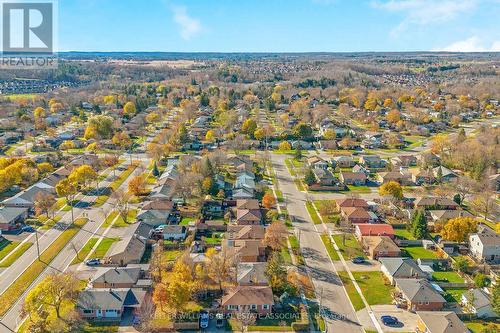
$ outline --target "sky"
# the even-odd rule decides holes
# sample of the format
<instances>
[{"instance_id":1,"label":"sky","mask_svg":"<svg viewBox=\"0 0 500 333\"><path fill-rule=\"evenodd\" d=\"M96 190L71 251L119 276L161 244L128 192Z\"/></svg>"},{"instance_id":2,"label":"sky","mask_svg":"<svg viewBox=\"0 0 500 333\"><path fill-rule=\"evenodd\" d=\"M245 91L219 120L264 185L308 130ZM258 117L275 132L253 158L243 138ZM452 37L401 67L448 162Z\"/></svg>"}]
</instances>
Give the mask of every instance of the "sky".
<instances>
[{"instance_id":1,"label":"sky","mask_svg":"<svg viewBox=\"0 0 500 333\"><path fill-rule=\"evenodd\" d=\"M58 0L58 51L116 51L215 52L359 52L450 51L473 52L500 51L500 0Z\"/></svg>"}]
</instances>

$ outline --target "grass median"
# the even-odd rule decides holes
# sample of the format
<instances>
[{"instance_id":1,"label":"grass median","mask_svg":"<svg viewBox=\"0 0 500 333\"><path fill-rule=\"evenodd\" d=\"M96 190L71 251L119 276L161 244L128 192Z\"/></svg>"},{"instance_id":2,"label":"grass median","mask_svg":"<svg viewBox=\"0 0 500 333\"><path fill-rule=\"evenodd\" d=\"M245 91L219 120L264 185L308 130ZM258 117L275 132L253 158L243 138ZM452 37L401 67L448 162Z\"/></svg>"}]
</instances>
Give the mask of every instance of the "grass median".
<instances>
[{"instance_id":1,"label":"grass median","mask_svg":"<svg viewBox=\"0 0 500 333\"><path fill-rule=\"evenodd\" d=\"M11 265L21 256L34 244L30 242L26 242L16 247L13 251L8 257L6 256L3 257L1 263L0 261L0 266L1 268L8 267Z\"/></svg>"},{"instance_id":2,"label":"grass median","mask_svg":"<svg viewBox=\"0 0 500 333\"><path fill-rule=\"evenodd\" d=\"M0 316L4 316L7 312L28 288L33 282L44 270L86 223L87 219L77 219L73 224L60 234L58 238L40 255L40 260L35 260L0 296Z\"/></svg>"},{"instance_id":3,"label":"grass median","mask_svg":"<svg viewBox=\"0 0 500 333\"><path fill-rule=\"evenodd\" d=\"M340 259L337 252L334 248L333 244L330 239L330 238L327 234L323 234L322 233L321 238L328 253L331 259L334 261L340 260Z\"/></svg>"},{"instance_id":4,"label":"grass median","mask_svg":"<svg viewBox=\"0 0 500 333\"><path fill-rule=\"evenodd\" d=\"M306 203L306 207L309 214L314 224L321 224L321 220L314 207L312 202L308 201Z\"/></svg>"}]
</instances>

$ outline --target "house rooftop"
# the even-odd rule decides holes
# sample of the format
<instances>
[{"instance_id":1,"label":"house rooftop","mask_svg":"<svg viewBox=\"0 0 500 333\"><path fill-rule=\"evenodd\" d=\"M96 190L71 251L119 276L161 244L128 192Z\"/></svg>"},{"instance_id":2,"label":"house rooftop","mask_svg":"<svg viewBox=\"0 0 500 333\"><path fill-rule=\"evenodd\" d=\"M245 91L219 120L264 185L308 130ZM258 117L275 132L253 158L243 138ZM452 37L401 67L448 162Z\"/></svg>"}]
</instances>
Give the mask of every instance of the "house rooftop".
<instances>
[{"instance_id":1,"label":"house rooftop","mask_svg":"<svg viewBox=\"0 0 500 333\"><path fill-rule=\"evenodd\" d=\"M423 322L427 329L428 333L468 333L469 331L467 328L454 312L450 311L417 311L417 314L422 322Z\"/></svg>"}]
</instances>

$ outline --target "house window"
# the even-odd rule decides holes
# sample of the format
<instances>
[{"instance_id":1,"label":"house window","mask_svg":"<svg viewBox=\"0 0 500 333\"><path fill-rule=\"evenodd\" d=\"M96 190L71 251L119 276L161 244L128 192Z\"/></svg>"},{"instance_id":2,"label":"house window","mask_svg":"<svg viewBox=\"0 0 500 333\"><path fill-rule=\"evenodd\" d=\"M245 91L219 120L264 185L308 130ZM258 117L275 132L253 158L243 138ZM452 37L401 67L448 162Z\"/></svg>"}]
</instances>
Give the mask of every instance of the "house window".
<instances>
[{"instance_id":1,"label":"house window","mask_svg":"<svg viewBox=\"0 0 500 333\"><path fill-rule=\"evenodd\" d=\"M85 314L89 314L93 313L93 310L83 310L84 315Z\"/></svg>"},{"instance_id":2,"label":"house window","mask_svg":"<svg viewBox=\"0 0 500 333\"><path fill-rule=\"evenodd\" d=\"M269 305L267 304L263 304L262 307L264 310L268 310L269 309Z\"/></svg>"},{"instance_id":3,"label":"house window","mask_svg":"<svg viewBox=\"0 0 500 333\"><path fill-rule=\"evenodd\" d=\"M250 308L251 306L251 310L256 310L257 309L257 305L255 304L251 304Z\"/></svg>"},{"instance_id":4,"label":"house window","mask_svg":"<svg viewBox=\"0 0 500 333\"><path fill-rule=\"evenodd\" d=\"M238 305L228 305L227 308L229 310L238 310Z\"/></svg>"}]
</instances>

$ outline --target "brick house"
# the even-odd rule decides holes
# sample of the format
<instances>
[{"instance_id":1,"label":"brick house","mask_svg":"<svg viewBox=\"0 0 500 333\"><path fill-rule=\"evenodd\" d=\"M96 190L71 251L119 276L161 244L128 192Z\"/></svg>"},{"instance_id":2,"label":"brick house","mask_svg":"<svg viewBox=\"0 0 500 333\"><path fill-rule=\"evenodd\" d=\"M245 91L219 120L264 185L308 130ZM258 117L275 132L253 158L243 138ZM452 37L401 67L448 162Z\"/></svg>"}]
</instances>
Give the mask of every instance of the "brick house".
<instances>
[{"instance_id":1,"label":"brick house","mask_svg":"<svg viewBox=\"0 0 500 333\"><path fill-rule=\"evenodd\" d=\"M392 239L386 236L364 236L361 241L362 247L365 252L372 259L377 259L381 257L397 257L401 255L401 252L398 246L394 243Z\"/></svg>"},{"instance_id":2,"label":"brick house","mask_svg":"<svg viewBox=\"0 0 500 333\"><path fill-rule=\"evenodd\" d=\"M397 290L399 291L399 299L402 303L406 303L406 308L410 311L437 311L442 310L446 302L442 295L435 289L427 279L396 279L395 281Z\"/></svg>"},{"instance_id":3,"label":"brick house","mask_svg":"<svg viewBox=\"0 0 500 333\"><path fill-rule=\"evenodd\" d=\"M252 312L264 315L272 313L272 308L274 304L274 300L271 287L267 286L238 286L232 289L231 289L223 296L221 304L224 313L229 314L237 312L242 308L248 309Z\"/></svg>"},{"instance_id":4,"label":"brick house","mask_svg":"<svg viewBox=\"0 0 500 333\"><path fill-rule=\"evenodd\" d=\"M381 224L357 224L355 227L355 234L359 241L363 236L387 236L392 239L394 239L394 230L392 226L388 224L383 223Z\"/></svg>"}]
</instances>

